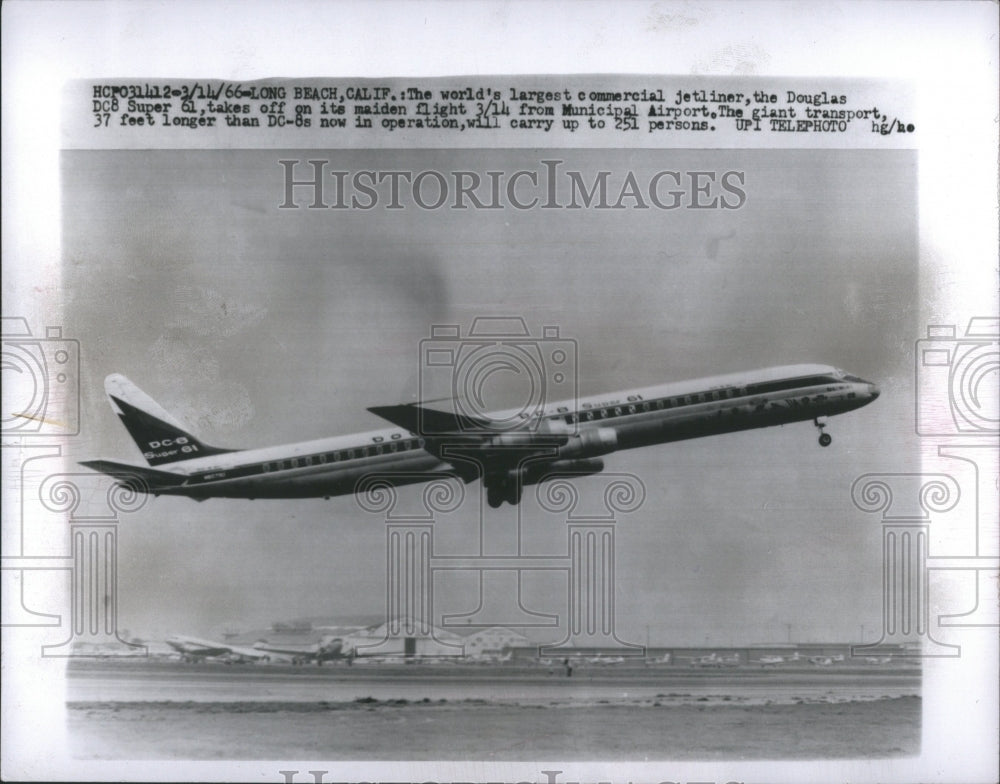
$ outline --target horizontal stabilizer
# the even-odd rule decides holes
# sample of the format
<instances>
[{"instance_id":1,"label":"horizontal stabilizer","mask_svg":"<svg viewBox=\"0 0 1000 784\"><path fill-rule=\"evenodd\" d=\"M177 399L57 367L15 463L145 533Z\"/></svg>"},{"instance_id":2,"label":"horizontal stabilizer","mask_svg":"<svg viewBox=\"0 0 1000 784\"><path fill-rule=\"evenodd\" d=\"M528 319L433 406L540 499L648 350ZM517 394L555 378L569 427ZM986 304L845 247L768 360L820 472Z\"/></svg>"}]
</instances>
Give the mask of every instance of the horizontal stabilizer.
<instances>
[{"instance_id":1,"label":"horizontal stabilizer","mask_svg":"<svg viewBox=\"0 0 1000 784\"><path fill-rule=\"evenodd\" d=\"M416 404L398 404L400 405L370 407L367 410L396 425L420 436L431 436L464 432L490 430L491 424L488 420L471 417L424 407Z\"/></svg>"},{"instance_id":2,"label":"horizontal stabilizer","mask_svg":"<svg viewBox=\"0 0 1000 784\"><path fill-rule=\"evenodd\" d=\"M99 459L79 462L83 466L118 479L121 483L132 487L143 492L154 492L159 488L175 487L184 483L187 477L176 473L149 468L108 460Z\"/></svg>"}]
</instances>

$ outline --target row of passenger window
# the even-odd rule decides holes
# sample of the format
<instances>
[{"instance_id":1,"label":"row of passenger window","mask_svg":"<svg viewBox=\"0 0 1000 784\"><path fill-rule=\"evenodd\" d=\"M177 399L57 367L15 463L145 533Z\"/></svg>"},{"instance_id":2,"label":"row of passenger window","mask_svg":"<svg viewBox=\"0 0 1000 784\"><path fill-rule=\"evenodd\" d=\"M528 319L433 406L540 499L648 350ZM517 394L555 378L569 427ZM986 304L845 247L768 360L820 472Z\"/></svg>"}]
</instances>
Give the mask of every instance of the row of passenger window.
<instances>
[{"instance_id":1,"label":"row of passenger window","mask_svg":"<svg viewBox=\"0 0 1000 784\"><path fill-rule=\"evenodd\" d=\"M658 410L670 409L688 405L736 398L746 396L746 389L734 388L725 389L649 401L636 402L621 406L588 409L580 412L566 415L565 422L572 424L630 415Z\"/></svg>"},{"instance_id":2,"label":"row of passenger window","mask_svg":"<svg viewBox=\"0 0 1000 784\"><path fill-rule=\"evenodd\" d=\"M746 390L748 394L755 395L792 389L841 383L834 375L817 375L819 376L802 377L790 379L785 379L769 382L764 382L751 385ZM828 387L828 391L833 388Z\"/></svg>"},{"instance_id":3,"label":"row of passenger window","mask_svg":"<svg viewBox=\"0 0 1000 784\"><path fill-rule=\"evenodd\" d=\"M423 438L412 438L331 452L263 463L261 467L264 472L277 471L333 463L422 448L424 444Z\"/></svg>"},{"instance_id":4,"label":"row of passenger window","mask_svg":"<svg viewBox=\"0 0 1000 784\"><path fill-rule=\"evenodd\" d=\"M759 394L761 384L753 388L730 388L648 401L638 401L621 406L587 409L580 412L568 413L564 418L567 423L574 424L583 421L594 421L702 403L745 397L752 391ZM387 443L279 461L262 464L262 471L267 472L357 459L423 447L423 438L412 438Z\"/></svg>"}]
</instances>

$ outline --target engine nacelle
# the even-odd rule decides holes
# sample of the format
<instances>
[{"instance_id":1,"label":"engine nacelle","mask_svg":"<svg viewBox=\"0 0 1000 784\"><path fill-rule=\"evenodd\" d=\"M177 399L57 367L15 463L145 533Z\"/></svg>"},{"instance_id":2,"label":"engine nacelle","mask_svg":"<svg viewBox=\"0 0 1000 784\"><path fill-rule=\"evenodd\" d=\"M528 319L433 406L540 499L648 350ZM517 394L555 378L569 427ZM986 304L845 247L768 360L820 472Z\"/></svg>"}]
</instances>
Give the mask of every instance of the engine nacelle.
<instances>
[{"instance_id":1,"label":"engine nacelle","mask_svg":"<svg viewBox=\"0 0 1000 784\"><path fill-rule=\"evenodd\" d=\"M523 482L525 486L536 484L548 476L555 474L560 474L576 476L589 475L599 473L604 470L604 461L597 458L591 459L565 460L557 460L551 463L536 466L532 465L524 473Z\"/></svg>"},{"instance_id":2,"label":"engine nacelle","mask_svg":"<svg viewBox=\"0 0 1000 784\"><path fill-rule=\"evenodd\" d=\"M536 432L531 430L516 430L491 436L488 441L482 444L481 448L487 450L510 448L524 449L529 448L541 440L551 448L567 440L566 435L554 434L540 430Z\"/></svg>"},{"instance_id":3,"label":"engine nacelle","mask_svg":"<svg viewBox=\"0 0 1000 784\"><path fill-rule=\"evenodd\" d=\"M618 449L617 432L612 428L598 428L583 431L571 437L569 441L559 450L559 459L575 459L596 457L614 452Z\"/></svg>"}]
</instances>

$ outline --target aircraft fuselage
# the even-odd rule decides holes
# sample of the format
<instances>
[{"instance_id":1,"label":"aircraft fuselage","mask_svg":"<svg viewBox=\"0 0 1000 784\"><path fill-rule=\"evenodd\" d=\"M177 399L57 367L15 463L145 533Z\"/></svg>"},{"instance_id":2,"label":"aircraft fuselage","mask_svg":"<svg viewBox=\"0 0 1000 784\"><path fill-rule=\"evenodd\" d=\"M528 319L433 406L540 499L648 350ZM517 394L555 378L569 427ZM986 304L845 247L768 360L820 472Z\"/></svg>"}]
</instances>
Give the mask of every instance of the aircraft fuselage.
<instances>
[{"instance_id":1,"label":"aircraft fuselage","mask_svg":"<svg viewBox=\"0 0 1000 784\"><path fill-rule=\"evenodd\" d=\"M525 417L525 427L513 433L457 432L446 437L435 436L434 451L423 437L400 427L282 446L207 455L172 464L168 472L178 478L167 485L154 480L140 489L157 494L188 496L200 500L212 497L245 498L294 498L335 496L357 492L360 481L376 473L392 486L426 482L438 476L455 475L459 461L442 459L441 440L453 440L460 454L464 445L484 456L478 473L486 477L520 468L503 462L501 446L512 439L521 445L518 460L535 462L521 478L530 485L548 470L596 474L603 466L601 456L617 451L725 433L812 420L848 412L871 403L879 394L876 385L829 366L800 364L645 388L547 405L536 417ZM826 447L831 437L823 433L820 443Z\"/></svg>"}]
</instances>

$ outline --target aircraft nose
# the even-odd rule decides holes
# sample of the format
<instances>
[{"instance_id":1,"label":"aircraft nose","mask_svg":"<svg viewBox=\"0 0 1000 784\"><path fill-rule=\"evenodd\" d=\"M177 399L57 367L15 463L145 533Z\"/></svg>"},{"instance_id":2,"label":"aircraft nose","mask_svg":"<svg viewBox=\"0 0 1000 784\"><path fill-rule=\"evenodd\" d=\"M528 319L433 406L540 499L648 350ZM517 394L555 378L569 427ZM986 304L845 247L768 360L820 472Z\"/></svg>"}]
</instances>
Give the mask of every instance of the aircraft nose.
<instances>
[{"instance_id":1,"label":"aircraft nose","mask_svg":"<svg viewBox=\"0 0 1000 784\"><path fill-rule=\"evenodd\" d=\"M868 385L869 390L869 394L872 400L878 399L880 392L878 385L869 382Z\"/></svg>"}]
</instances>

